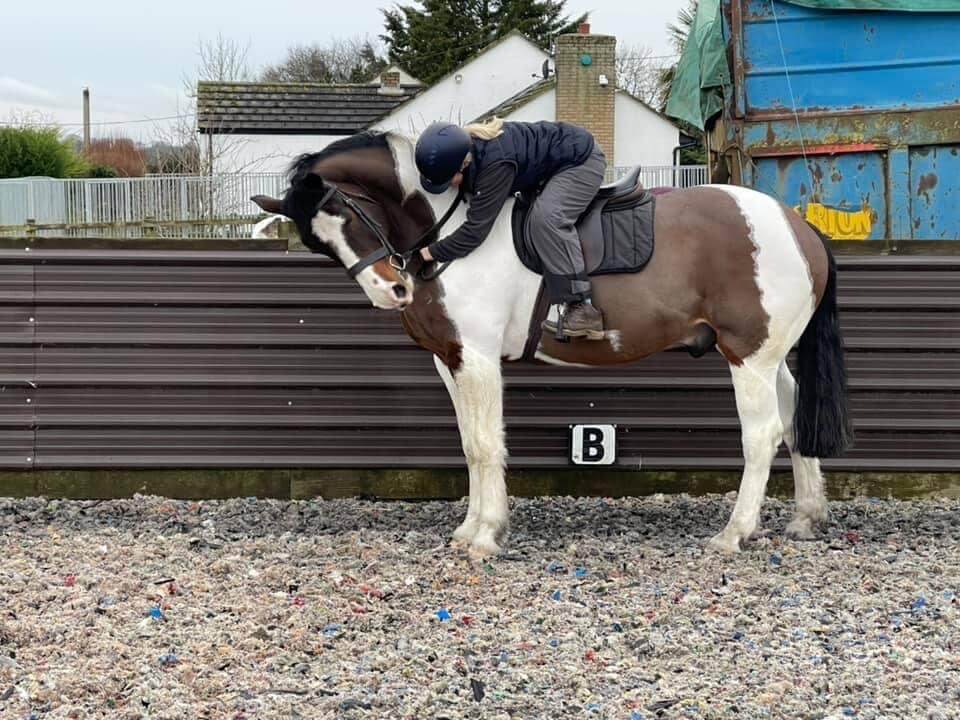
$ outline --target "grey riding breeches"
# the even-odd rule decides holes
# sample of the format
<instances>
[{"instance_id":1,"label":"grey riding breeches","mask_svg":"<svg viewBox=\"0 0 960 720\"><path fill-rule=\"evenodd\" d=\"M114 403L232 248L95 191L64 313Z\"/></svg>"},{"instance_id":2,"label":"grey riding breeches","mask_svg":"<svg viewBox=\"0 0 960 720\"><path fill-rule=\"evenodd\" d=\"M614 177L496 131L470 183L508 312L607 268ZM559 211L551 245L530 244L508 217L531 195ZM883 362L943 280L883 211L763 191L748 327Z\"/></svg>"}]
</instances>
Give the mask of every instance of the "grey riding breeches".
<instances>
[{"instance_id":1,"label":"grey riding breeches","mask_svg":"<svg viewBox=\"0 0 960 720\"><path fill-rule=\"evenodd\" d=\"M575 223L595 196L604 179L606 160L601 148L596 143L591 153L582 164L564 170L551 178L533 204L527 219L527 231L542 263L546 287L552 304L578 302L590 297L591 285L586 274L583 253Z\"/></svg>"}]
</instances>

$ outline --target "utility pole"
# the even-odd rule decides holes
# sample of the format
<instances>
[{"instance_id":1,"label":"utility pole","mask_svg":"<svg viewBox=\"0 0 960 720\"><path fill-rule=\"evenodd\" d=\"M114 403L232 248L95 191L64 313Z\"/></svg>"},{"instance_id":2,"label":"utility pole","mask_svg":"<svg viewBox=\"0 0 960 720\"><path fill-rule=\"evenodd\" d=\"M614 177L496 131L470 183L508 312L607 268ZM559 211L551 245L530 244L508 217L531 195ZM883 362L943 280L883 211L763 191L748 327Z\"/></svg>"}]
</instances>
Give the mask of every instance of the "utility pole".
<instances>
[{"instance_id":1,"label":"utility pole","mask_svg":"<svg viewBox=\"0 0 960 720\"><path fill-rule=\"evenodd\" d=\"M83 91L83 149L85 153L90 150L90 101L89 88L84 86Z\"/></svg>"}]
</instances>

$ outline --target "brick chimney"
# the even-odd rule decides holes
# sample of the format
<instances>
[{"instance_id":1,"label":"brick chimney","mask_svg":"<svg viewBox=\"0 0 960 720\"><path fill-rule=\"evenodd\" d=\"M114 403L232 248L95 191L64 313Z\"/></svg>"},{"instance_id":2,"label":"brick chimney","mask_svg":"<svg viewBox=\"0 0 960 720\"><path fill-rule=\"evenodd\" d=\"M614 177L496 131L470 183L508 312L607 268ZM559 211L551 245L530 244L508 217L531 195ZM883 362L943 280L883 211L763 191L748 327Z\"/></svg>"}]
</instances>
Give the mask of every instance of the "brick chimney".
<instances>
[{"instance_id":1,"label":"brick chimney","mask_svg":"<svg viewBox=\"0 0 960 720\"><path fill-rule=\"evenodd\" d=\"M590 34L590 24L581 22L578 33L561 35L557 41L555 68L557 81L556 100L556 119L585 127L593 134L608 159L608 177L614 161L614 133L616 76L615 69L616 37Z\"/></svg>"},{"instance_id":2,"label":"brick chimney","mask_svg":"<svg viewBox=\"0 0 960 720\"><path fill-rule=\"evenodd\" d=\"M388 95L398 95L403 93L400 83L400 72L396 70L389 70L382 73L380 77L380 87L377 93Z\"/></svg>"}]
</instances>

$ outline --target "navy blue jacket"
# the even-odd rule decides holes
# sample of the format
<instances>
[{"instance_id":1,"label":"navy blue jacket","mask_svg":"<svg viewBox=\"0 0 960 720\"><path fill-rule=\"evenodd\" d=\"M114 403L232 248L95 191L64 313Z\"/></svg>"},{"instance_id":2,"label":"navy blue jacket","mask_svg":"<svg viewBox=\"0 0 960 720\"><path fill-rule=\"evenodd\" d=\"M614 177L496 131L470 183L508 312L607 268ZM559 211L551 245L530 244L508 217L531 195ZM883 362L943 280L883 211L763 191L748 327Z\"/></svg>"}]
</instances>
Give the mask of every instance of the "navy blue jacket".
<instances>
[{"instance_id":1,"label":"navy blue jacket","mask_svg":"<svg viewBox=\"0 0 960 720\"><path fill-rule=\"evenodd\" d=\"M542 121L534 123L504 122L502 135L489 141L473 137L472 160L464 174L464 189L472 195L466 221L454 233L430 246L431 255L437 260L447 261L464 256L477 247L487 236L506 199L514 193L538 190L553 176L564 170L582 163L590 156L594 146L594 138L587 130L571 124Z\"/></svg>"},{"instance_id":2,"label":"navy blue jacket","mask_svg":"<svg viewBox=\"0 0 960 720\"><path fill-rule=\"evenodd\" d=\"M588 131L581 127L561 122L540 121L535 123L504 122L502 135L491 140L473 139L473 162L467 167L467 191L472 190L471 186L485 169L503 161L513 164L517 172L509 193L524 192L537 189L554 175L563 170L580 164L586 160L594 147L594 139Z\"/></svg>"}]
</instances>

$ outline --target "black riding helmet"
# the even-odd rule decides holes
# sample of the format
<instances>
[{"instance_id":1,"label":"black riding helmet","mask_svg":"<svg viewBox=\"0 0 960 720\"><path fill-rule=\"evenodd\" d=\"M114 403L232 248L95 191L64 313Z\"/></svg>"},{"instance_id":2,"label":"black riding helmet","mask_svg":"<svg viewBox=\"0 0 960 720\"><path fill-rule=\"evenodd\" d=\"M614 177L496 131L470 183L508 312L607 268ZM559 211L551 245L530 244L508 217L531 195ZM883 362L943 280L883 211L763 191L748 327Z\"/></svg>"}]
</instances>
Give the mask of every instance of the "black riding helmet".
<instances>
[{"instance_id":1,"label":"black riding helmet","mask_svg":"<svg viewBox=\"0 0 960 720\"><path fill-rule=\"evenodd\" d=\"M439 194L447 190L453 177L458 173L471 147L471 140L469 134L457 125L451 123L435 122L426 128L417 141L415 152L415 161L420 174L421 185L430 193Z\"/></svg>"}]
</instances>

